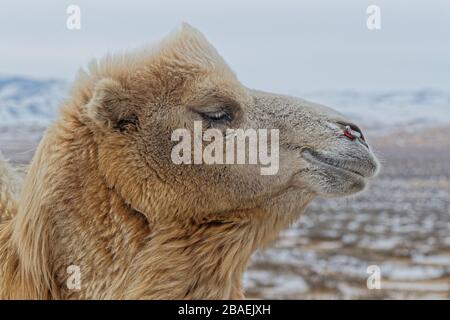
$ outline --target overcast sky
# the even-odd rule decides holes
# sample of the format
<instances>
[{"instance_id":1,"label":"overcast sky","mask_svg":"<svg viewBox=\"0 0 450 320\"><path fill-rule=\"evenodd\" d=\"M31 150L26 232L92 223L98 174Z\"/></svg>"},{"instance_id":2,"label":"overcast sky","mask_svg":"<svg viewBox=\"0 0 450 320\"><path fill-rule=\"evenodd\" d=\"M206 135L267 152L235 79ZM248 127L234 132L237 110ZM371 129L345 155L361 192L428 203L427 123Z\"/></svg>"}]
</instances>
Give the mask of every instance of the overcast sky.
<instances>
[{"instance_id":1,"label":"overcast sky","mask_svg":"<svg viewBox=\"0 0 450 320\"><path fill-rule=\"evenodd\" d=\"M250 87L286 93L299 93L314 90L345 89L369 90L432 88L450 89L450 0L391 0L383 1L351 0L329 1L307 0L244 0L204 1L200 0L146 1L128 0L124 1L60 0L11 0L0 3L0 75L24 75L40 78L47 77L71 79L77 70L94 57L100 57L108 52L126 50L156 42L185 21L200 29L226 59L244 84ZM381 7L381 30L369 31L366 26L366 9L371 3ZM67 30L66 25L66 7L76 3L81 9L81 30Z\"/></svg>"}]
</instances>

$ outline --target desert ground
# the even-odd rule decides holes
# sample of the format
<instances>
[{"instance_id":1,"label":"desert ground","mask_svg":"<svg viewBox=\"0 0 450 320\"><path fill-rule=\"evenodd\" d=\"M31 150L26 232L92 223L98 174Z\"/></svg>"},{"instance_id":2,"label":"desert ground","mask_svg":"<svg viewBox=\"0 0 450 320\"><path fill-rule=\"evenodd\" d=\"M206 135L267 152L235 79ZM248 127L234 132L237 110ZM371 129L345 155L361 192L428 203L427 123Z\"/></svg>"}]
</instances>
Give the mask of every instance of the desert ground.
<instances>
[{"instance_id":1,"label":"desert ground","mask_svg":"<svg viewBox=\"0 0 450 320\"><path fill-rule=\"evenodd\" d=\"M272 246L256 253L245 276L246 293L248 298L293 299L380 299L450 299L450 127L434 127L411 132L399 132L380 135L371 140L375 151L382 160L382 171L365 192L347 199L316 199L296 225L281 234L277 242ZM25 165L29 163L44 129L37 126L9 127L3 125L0 129L0 149L15 165ZM370 265L377 265L381 273L381 289L368 289L366 284L368 276L367 269Z\"/></svg>"}]
</instances>

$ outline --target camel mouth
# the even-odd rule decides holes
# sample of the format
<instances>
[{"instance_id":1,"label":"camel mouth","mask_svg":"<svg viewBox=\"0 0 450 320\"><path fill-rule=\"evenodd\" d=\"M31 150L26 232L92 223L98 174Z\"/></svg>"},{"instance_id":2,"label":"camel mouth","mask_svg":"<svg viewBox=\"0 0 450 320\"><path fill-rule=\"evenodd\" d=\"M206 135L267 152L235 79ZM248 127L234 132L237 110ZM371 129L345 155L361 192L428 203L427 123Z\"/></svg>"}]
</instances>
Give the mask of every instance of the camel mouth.
<instances>
[{"instance_id":1,"label":"camel mouth","mask_svg":"<svg viewBox=\"0 0 450 320\"><path fill-rule=\"evenodd\" d=\"M336 171L348 176L349 175L357 179L365 179L370 178L376 175L377 171L377 166L369 162L353 158L334 157L330 157L308 148L305 148L302 152L303 158L309 162L317 166Z\"/></svg>"}]
</instances>

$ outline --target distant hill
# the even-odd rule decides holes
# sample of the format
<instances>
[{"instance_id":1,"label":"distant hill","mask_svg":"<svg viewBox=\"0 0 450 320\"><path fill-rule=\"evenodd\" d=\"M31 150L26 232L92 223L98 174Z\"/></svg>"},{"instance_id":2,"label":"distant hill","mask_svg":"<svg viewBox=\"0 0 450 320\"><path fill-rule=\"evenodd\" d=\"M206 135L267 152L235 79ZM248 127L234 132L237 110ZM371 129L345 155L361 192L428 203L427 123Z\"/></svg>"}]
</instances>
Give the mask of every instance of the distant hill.
<instances>
[{"instance_id":1,"label":"distant hill","mask_svg":"<svg viewBox=\"0 0 450 320\"><path fill-rule=\"evenodd\" d=\"M365 130L369 129L373 133L382 134L392 131L402 131L407 132L431 126L441 126L450 125L450 92L428 89L413 91L397 91L373 92L369 93L365 92L347 91L325 92L318 92L306 95L305 98L334 108L354 120L363 125Z\"/></svg>"},{"instance_id":2,"label":"distant hill","mask_svg":"<svg viewBox=\"0 0 450 320\"><path fill-rule=\"evenodd\" d=\"M359 123L363 124L364 129L381 134L394 130L408 131L430 126L450 125L450 92L427 89L415 91L397 91L373 92L341 91L315 92L300 96L306 99L332 107ZM58 106L68 94L69 84L61 80L47 80L31 79L20 77L0 77L0 125L31 124L47 125L56 117Z\"/></svg>"},{"instance_id":3,"label":"distant hill","mask_svg":"<svg viewBox=\"0 0 450 320\"><path fill-rule=\"evenodd\" d=\"M32 124L47 125L56 117L58 106L68 94L68 84L60 80L37 80L18 77L0 77L0 125L25 124Z\"/></svg>"}]
</instances>

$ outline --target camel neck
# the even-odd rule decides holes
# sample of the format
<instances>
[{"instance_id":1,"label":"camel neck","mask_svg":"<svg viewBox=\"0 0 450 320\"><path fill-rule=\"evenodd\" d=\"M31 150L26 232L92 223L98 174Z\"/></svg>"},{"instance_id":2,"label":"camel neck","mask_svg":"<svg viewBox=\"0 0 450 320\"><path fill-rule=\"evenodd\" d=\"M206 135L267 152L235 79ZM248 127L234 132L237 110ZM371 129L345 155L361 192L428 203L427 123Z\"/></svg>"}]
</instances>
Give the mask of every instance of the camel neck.
<instances>
[{"instance_id":1,"label":"camel neck","mask_svg":"<svg viewBox=\"0 0 450 320\"><path fill-rule=\"evenodd\" d=\"M242 298L241 283L242 276L251 255L257 246L252 224L240 221L223 223L219 222L186 225L176 224L155 227L147 246L134 258L132 275L139 274L139 279L135 278L130 280L125 298L138 298L217 299L225 299Z\"/></svg>"}]
</instances>

